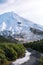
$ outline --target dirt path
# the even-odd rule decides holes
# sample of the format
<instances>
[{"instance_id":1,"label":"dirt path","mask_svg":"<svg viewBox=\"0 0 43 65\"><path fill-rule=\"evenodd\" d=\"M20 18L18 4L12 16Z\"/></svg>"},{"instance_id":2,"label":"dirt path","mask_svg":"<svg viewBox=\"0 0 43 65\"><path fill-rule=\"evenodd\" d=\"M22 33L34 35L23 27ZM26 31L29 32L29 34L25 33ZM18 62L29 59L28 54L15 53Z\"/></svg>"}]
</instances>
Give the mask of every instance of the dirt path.
<instances>
[{"instance_id":1,"label":"dirt path","mask_svg":"<svg viewBox=\"0 0 43 65\"><path fill-rule=\"evenodd\" d=\"M39 59L40 55L37 51L30 49L27 50L30 52L31 52L30 60L23 64L21 65L38 65L38 61L37 60Z\"/></svg>"}]
</instances>

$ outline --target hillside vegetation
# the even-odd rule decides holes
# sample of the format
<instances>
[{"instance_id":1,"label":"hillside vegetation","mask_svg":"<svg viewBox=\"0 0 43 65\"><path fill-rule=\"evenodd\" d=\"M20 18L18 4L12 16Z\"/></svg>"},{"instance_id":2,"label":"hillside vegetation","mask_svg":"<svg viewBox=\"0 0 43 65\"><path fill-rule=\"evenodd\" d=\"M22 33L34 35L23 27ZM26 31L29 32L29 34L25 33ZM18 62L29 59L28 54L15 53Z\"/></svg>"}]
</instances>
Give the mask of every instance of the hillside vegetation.
<instances>
[{"instance_id":1,"label":"hillside vegetation","mask_svg":"<svg viewBox=\"0 0 43 65\"><path fill-rule=\"evenodd\" d=\"M25 49L23 45L21 44L9 43L0 43L0 65L9 65L7 64L9 60L9 62L12 61L16 60L16 59L24 56L25 54Z\"/></svg>"},{"instance_id":2,"label":"hillside vegetation","mask_svg":"<svg viewBox=\"0 0 43 65\"><path fill-rule=\"evenodd\" d=\"M42 40L37 40L39 41L30 42L23 45L27 48L31 48L40 52L43 53L43 38Z\"/></svg>"}]
</instances>

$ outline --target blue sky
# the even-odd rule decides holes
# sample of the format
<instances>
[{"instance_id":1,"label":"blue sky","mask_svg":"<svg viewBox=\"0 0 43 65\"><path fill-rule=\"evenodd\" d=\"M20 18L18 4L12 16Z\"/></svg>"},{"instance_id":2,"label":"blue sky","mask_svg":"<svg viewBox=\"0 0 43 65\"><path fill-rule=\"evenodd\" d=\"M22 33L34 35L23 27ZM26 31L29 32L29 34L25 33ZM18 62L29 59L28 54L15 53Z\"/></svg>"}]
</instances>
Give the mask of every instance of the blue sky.
<instances>
[{"instance_id":1,"label":"blue sky","mask_svg":"<svg viewBox=\"0 0 43 65\"><path fill-rule=\"evenodd\" d=\"M6 12L11 12L12 11L16 13L22 17L27 18L25 19L31 20L31 21L41 25L43 25L43 0L0 0L0 14L2 14Z\"/></svg>"},{"instance_id":2,"label":"blue sky","mask_svg":"<svg viewBox=\"0 0 43 65\"><path fill-rule=\"evenodd\" d=\"M0 4L4 3L8 0L0 0Z\"/></svg>"}]
</instances>

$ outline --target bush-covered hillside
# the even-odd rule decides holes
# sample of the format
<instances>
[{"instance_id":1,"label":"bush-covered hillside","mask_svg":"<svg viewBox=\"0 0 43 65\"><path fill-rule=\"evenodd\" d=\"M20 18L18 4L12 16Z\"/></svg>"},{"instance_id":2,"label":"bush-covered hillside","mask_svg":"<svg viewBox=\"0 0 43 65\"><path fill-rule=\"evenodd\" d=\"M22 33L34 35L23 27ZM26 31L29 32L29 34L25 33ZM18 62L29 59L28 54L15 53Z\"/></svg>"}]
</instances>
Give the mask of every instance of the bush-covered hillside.
<instances>
[{"instance_id":1,"label":"bush-covered hillside","mask_svg":"<svg viewBox=\"0 0 43 65\"><path fill-rule=\"evenodd\" d=\"M24 56L25 54L25 49L23 45L21 44L8 43L0 43L0 65L7 65L7 63L8 61L12 61L16 60L16 59Z\"/></svg>"},{"instance_id":2,"label":"bush-covered hillside","mask_svg":"<svg viewBox=\"0 0 43 65\"><path fill-rule=\"evenodd\" d=\"M23 45L27 48L31 48L38 51L43 53L43 40L37 40L39 41L30 42Z\"/></svg>"}]
</instances>

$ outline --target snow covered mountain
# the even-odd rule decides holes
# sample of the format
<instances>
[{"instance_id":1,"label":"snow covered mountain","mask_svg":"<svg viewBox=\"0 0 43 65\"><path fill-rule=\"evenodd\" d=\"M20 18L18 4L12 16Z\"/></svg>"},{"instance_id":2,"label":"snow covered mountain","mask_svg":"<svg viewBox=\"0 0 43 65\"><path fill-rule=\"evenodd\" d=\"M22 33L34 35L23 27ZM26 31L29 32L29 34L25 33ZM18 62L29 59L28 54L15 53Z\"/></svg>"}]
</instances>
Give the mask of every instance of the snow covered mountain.
<instances>
[{"instance_id":1,"label":"snow covered mountain","mask_svg":"<svg viewBox=\"0 0 43 65\"><path fill-rule=\"evenodd\" d=\"M21 17L15 13L11 12L6 12L8 13L1 14L0 17L0 35L4 36L5 38L9 38L9 36L10 36L15 39L19 39L17 40L21 39L26 42L27 41L32 41L36 40L43 39L43 27L32 22Z\"/></svg>"}]
</instances>

